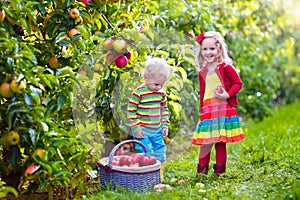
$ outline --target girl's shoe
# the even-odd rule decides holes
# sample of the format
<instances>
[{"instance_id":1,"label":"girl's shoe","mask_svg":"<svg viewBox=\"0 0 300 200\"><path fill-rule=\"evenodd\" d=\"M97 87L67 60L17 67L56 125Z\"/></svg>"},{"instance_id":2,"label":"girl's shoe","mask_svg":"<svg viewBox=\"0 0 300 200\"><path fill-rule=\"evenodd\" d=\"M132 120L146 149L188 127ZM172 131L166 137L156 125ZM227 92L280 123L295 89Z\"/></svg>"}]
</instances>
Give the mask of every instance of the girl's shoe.
<instances>
[{"instance_id":1,"label":"girl's shoe","mask_svg":"<svg viewBox=\"0 0 300 200\"><path fill-rule=\"evenodd\" d=\"M221 176L219 175L225 172L226 168L226 164L214 164L214 168L213 166L214 170L214 172L217 177Z\"/></svg>"},{"instance_id":2,"label":"girl's shoe","mask_svg":"<svg viewBox=\"0 0 300 200\"><path fill-rule=\"evenodd\" d=\"M198 164L197 173L196 177L197 177L201 174L203 174L207 175L208 174L209 166L210 165L204 164Z\"/></svg>"}]
</instances>

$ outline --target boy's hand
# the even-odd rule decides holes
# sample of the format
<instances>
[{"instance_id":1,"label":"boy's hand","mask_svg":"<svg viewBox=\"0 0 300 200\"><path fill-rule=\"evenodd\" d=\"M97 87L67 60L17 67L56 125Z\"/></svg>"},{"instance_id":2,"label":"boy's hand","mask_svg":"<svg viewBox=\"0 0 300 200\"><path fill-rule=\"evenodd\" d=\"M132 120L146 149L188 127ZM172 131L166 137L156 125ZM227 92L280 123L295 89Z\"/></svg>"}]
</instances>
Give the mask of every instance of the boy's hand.
<instances>
[{"instance_id":1,"label":"boy's hand","mask_svg":"<svg viewBox=\"0 0 300 200\"><path fill-rule=\"evenodd\" d=\"M143 131L141 130L139 130L135 132L135 137L139 139L143 138L144 136Z\"/></svg>"},{"instance_id":2,"label":"boy's hand","mask_svg":"<svg viewBox=\"0 0 300 200\"><path fill-rule=\"evenodd\" d=\"M168 135L168 129L167 128L163 128L162 130L162 134L163 138L167 137Z\"/></svg>"}]
</instances>

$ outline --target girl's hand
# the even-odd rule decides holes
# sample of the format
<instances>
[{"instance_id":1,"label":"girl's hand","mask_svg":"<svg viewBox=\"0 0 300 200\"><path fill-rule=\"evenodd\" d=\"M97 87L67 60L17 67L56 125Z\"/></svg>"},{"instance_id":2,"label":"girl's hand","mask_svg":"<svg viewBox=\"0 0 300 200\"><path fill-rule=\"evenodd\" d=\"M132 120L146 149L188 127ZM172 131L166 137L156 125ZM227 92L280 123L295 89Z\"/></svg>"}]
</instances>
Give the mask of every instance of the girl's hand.
<instances>
[{"instance_id":1,"label":"girl's hand","mask_svg":"<svg viewBox=\"0 0 300 200\"><path fill-rule=\"evenodd\" d=\"M162 130L162 134L163 138L167 137L168 135L168 129L167 128L163 128Z\"/></svg>"},{"instance_id":2,"label":"girl's hand","mask_svg":"<svg viewBox=\"0 0 300 200\"><path fill-rule=\"evenodd\" d=\"M216 88L215 91L215 97L217 97L219 99L225 100L229 98L229 94L227 93L223 87L220 86Z\"/></svg>"},{"instance_id":3,"label":"girl's hand","mask_svg":"<svg viewBox=\"0 0 300 200\"><path fill-rule=\"evenodd\" d=\"M135 137L139 139L143 138L144 136L143 131L141 130L139 130L135 132Z\"/></svg>"}]
</instances>

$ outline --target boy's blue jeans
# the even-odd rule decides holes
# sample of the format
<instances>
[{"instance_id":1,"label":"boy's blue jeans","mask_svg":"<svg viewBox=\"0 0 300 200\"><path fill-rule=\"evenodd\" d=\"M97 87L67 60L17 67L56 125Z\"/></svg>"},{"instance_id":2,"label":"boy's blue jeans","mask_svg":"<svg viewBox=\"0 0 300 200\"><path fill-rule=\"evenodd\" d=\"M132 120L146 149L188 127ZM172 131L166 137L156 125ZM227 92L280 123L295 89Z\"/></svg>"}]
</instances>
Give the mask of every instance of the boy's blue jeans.
<instances>
[{"instance_id":1,"label":"boy's blue jeans","mask_svg":"<svg viewBox=\"0 0 300 200\"><path fill-rule=\"evenodd\" d=\"M166 145L164 142L162 134L162 128L159 128L155 130L151 129L148 129L144 127L142 127L142 130L144 134L144 138L139 139L134 136L134 132L133 135L134 139L135 139L141 142L146 148L149 155L156 157L156 159L160 161L160 162L164 162L166 159ZM145 153L140 145L136 144L134 148L142 153Z\"/></svg>"}]
</instances>

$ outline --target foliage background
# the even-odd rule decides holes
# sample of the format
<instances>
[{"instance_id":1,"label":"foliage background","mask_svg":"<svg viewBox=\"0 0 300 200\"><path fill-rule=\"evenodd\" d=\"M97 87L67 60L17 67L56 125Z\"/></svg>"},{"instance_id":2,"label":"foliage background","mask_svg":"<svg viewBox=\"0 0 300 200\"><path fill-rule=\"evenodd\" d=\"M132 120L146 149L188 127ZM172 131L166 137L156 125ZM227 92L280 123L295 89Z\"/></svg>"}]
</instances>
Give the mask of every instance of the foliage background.
<instances>
[{"instance_id":1,"label":"foliage background","mask_svg":"<svg viewBox=\"0 0 300 200\"><path fill-rule=\"evenodd\" d=\"M106 140L118 140L126 138L126 134L115 119L123 119L122 113L114 114L113 105L116 87L120 79L126 85L128 73L139 74L147 55L165 57L175 70L174 78L169 82L168 94L172 125L170 129L171 134L178 142L185 141L184 131L189 131L198 115L193 108L196 107L198 91L197 74L193 62L194 41L189 36L210 30L220 31L226 40L232 57L244 83L243 89L239 95L240 104L238 108L240 115L245 119L261 120L271 114L275 106L289 104L298 100L300 96L299 77L299 20L284 7L283 1L258 0L238 1L232 0L212 1L208 0L188 1L148 1L142 0L96 1L87 5L77 0L40 1L30 0L1 1L0 6L5 12L5 19L0 25L1 62L0 69L0 83L9 82L15 77L27 80L27 87L24 93L15 95L11 98L1 98L0 113L0 131L2 138L9 130L16 130L22 136L19 144L8 149L2 148L1 171L1 178L20 191L52 191L56 188L64 188L68 192L84 191L86 187L86 176L95 177L94 159L87 161L88 154L93 155L101 151ZM101 42L108 37L121 37L127 40L132 56L126 68L120 70L113 65L102 65ZM24 177L24 172L29 165L38 165L42 167L30 181ZM45 161L31 154L39 147L47 151ZM51 57L58 57L60 64L58 69L51 69L48 62ZM80 12L79 20L70 18L68 11L76 6ZM81 32L71 39L68 35L73 27ZM17 183L12 183L4 177L16 177ZM184 105L184 102L193 102L193 106ZM293 0L292 8L300 4ZM124 93L120 92L120 98L125 99ZM84 103L77 100L84 98ZM67 188L71 182L73 187Z\"/></svg>"}]
</instances>

